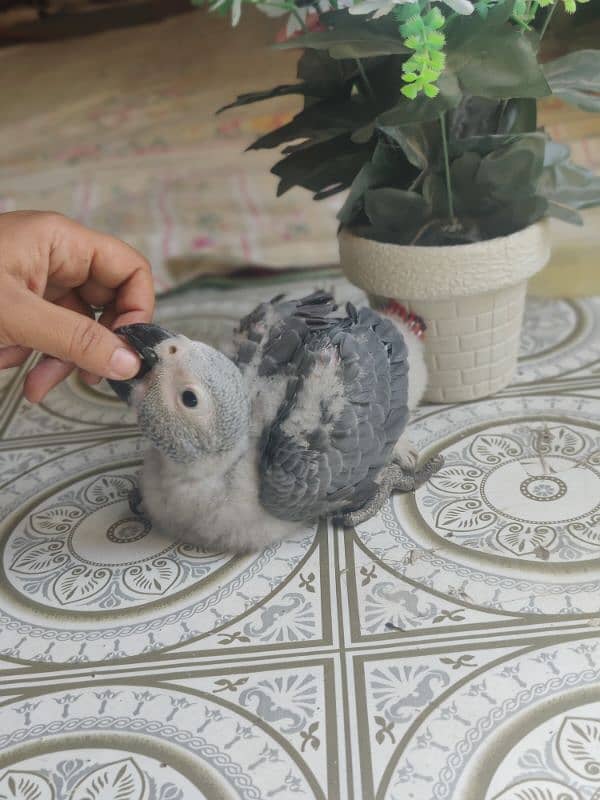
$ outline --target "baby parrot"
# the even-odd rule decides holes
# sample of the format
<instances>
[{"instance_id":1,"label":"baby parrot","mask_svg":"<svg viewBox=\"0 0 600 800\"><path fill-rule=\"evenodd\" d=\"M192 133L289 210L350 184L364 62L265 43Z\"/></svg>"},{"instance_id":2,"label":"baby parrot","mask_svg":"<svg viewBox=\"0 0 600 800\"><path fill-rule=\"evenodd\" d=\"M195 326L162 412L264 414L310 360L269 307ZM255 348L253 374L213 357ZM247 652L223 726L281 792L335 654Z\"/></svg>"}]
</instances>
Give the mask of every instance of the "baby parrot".
<instances>
[{"instance_id":1,"label":"baby parrot","mask_svg":"<svg viewBox=\"0 0 600 800\"><path fill-rule=\"evenodd\" d=\"M160 531L209 550L244 552L259 549L298 531L327 514L346 525L355 525L376 513L394 490L411 491L430 477L441 465L436 457L418 471L415 454L404 434L410 411L418 402L427 382L421 342L398 317L396 323L367 307L357 310L349 303L341 314L328 293L318 292L295 301L278 297L257 307L237 328L232 359L209 346L150 324L133 324L116 330L140 355L143 367L132 381L109 381L117 395L136 409L139 427L151 444L144 461L135 508L146 515Z\"/></svg>"}]
</instances>

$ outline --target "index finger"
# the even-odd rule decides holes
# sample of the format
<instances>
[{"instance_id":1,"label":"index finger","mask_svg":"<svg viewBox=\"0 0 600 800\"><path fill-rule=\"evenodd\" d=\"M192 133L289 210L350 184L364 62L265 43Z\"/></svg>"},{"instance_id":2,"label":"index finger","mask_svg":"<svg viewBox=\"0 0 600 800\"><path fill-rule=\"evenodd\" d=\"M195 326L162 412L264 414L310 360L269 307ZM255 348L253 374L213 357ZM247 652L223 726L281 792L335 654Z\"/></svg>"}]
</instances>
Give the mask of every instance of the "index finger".
<instances>
[{"instance_id":1,"label":"index finger","mask_svg":"<svg viewBox=\"0 0 600 800\"><path fill-rule=\"evenodd\" d=\"M90 277L97 283L116 292L112 305L116 313L115 326L150 321L154 312L155 298L154 288L150 265L142 255L121 240L98 234L99 240L95 242L90 265Z\"/></svg>"},{"instance_id":2,"label":"index finger","mask_svg":"<svg viewBox=\"0 0 600 800\"><path fill-rule=\"evenodd\" d=\"M103 293L111 297L111 303L119 315L130 315L129 320L146 322L151 319L154 307L154 290L150 266L148 262L137 250L115 237L89 229L68 218L54 215L40 216L41 231L52 243L49 252L48 291L54 286L64 289L78 289L83 293L89 291L89 300L100 299L104 305Z\"/></svg>"}]
</instances>

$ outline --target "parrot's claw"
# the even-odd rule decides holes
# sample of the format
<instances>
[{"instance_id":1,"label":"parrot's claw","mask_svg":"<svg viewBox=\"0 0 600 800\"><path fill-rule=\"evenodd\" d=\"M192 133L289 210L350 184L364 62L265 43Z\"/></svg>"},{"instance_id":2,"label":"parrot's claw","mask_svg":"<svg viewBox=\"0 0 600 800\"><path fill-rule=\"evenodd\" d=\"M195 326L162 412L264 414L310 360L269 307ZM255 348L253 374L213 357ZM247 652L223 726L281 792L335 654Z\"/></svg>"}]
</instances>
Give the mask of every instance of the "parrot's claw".
<instances>
[{"instance_id":1,"label":"parrot's claw","mask_svg":"<svg viewBox=\"0 0 600 800\"><path fill-rule=\"evenodd\" d=\"M142 506L143 500L139 487L134 487L129 494L128 503L130 509L134 515L142 517L145 516Z\"/></svg>"},{"instance_id":2,"label":"parrot's claw","mask_svg":"<svg viewBox=\"0 0 600 800\"><path fill-rule=\"evenodd\" d=\"M359 509L343 515L341 521L345 527L353 527L373 517L383 506L393 492L409 492L414 491L423 485L444 466L444 457L438 454L425 463L422 467L414 471L407 470L405 466L397 461L393 461L387 469L381 482L379 489L369 502Z\"/></svg>"},{"instance_id":3,"label":"parrot's claw","mask_svg":"<svg viewBox=\"0 0 600 800\"><path fill-rule=\"evenodd\" d=\"M445 463L444 458L441 454L437 454L430 459L421 467L415 471L414 478L415 489L417 489L428 482L430 479L442 469Z\"/></svg>"}]
</instances>

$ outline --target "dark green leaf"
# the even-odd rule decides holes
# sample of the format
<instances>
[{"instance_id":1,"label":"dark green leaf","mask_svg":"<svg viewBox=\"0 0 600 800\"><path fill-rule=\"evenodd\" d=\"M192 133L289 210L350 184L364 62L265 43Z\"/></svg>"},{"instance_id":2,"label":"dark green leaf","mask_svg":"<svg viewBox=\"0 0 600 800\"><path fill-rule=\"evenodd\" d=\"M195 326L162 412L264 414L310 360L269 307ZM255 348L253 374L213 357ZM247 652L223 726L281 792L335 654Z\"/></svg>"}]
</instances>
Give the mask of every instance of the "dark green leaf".
<instances>
[{"instance_id":1,"label":"dark green leaf","mask_svg":"<svg viewBox=\"0 0 600 800\"><path fill-rule=\"evenodd\" d=\"M299 60L297 70L297 78L318 92L320 96L329 96L340 92L344 93L346 88L358 74L357 64L354 60L346 61L331 58L326 52L306 48Z\"/></svg>"},{"instance_id":2,"label":"dark green leaf","mask_svg":"<svg viewBox=\"0 0 600 800\"><path fill-rule=\"evenodd\" d=\"M344 10L321 15L321 20L329 29L325 31L305 34L277 46L284 49L309 48L327 50L332 57L337 59L364 58L380 55L403 54L408 52L399 33L397 24L389 17L367 21L362 15L352 16Z\"/></svg>"},{"instance_id":3,"label":"dark green leaf","mask_svg":"<svg viewBox=\"0 0 600 800\"><path fill-rule=\"evenodd\" d=\"M534 40L524 34L508 21L514 3L506 2L491 9L486 20L477 15L451 18L447 26L447 62L446 71L454 74L464 92L476 96L496 98L541 97L551 93L542 69L538 62Z\"/></svg>"},{"instance_id":4,"label":"dark green leaf","mask_svg":"<svg viewBox=\"0 0 600 800\"><path fill-rule=\"evenodd\" d=\"M535 195L527 195L523 194L515 197L504 205L497 208L486 217L481 217L479 221L482 232L486 238L494 238L512 233L521 230L546 216L548 211L548 202L545 198Z\"/></svg>"},{"instance_id":5,"label":"dark green leaf","mask_svg":"<svg viewBox=\"0 0 600 800\"><path fill-rule=\"evenodd\" d=\"M537 128L537 105L535 99L525 98L519 98L507 100L502 100L465 95L457 107L448 114L448 123L449 135L452 140L459 139L467 139L474 136L501 135L535 132Z\"/></svg>"},{"instance_id":6,"label":"dark green leaf","mask_svg":"<svg viewBox=\"0 0 600 800\"><path fill-rule=\"evenodd\" d=\"M409 234L414 232L423 225L428 213L428 207L423 197L419 193L392 188L369 189L365 194L365 212L371 223L376 229Z\"/></svg>"},{"instance_id":7,"label":"dark green leaf","mask_svg":"<svg viewBox=\"0 0 600 800\"><path fill-rule=\"evenodd\" d=\"M252 92L240 95L231 103L220 108L216 113L221 113L230 109L282 96L296 94L303 95L315 93L315 89L305 84L289 84L279 86L268 90Z\"/></svg>"},{"instance_id":8,"label":"dark green leaf","mask_svg":"<svg viewBox=\"0 0 600 800\"><path fill-rule=\"evenodd\" d=\"M479 191L476 185L478 172L482 162L481 156L474 152L466 152L451 163L451 181L457 208L457 213L469 213L476 212L480 200ZM441 182L441 176L438 177Z\"/></svg>"},{"instance_id":9,"label":"dark green leaf","mask_svg":"<svg viewBox=\"0 0 600 800\"><path fill-rule=\"evenodd\" d=\"M368 189L379 184L382 178L370 162L363 165L359 172L353 180L350 190L342 207L338 213L337 218L343 226L349 227L356 223L364 210L364 195Z\"/></svg>"},{"instance_id":10,"label":"dark green leaf","mask_svg":"<svg viewBox=\"0 0 600 800\"><path fill-rule=\"evenodd\" d=\"M503 102L495 99L464 95L457 106L449 112L447 122L450 139L459 139L498 133L499 123L503 108Z\"/></svg>"},{"instance_id":11,"label":"dark green leaf","mask_svg":"<svg viewBox=\"0 0 600 800\"><path fill-rule=\"evenodd\" d=\"M456 106L460 102L461 94L457 79L452 73L446 72L439 78L438 85L440 92L436 98L431 99L421 95L414 100L410 100L404 96L400 96L396 105L378 116L376 125L388 128L394 126L437 120L440 114Z\"/></svg>"},{"instance_id":12,"label":"dark green leaf","mask_svg":"<svg viewBox=\"0 0 600 800\"><path fill-rule=\"evenodd\" d=\"M393 149L380 140L376 146L371 161L366 163L355 177L343 207L338 214L338 218L343 225L348 227L356 224L364 210L364 196L368 189L390 185L405 188L415 179L415 174L401 149Z\"/></svg>"},{"instance_id":13,"label":"dark green leaf","mask_svg":"<svg viewBox=\"0 0 600 800\"><path fill-rule=\"evenodd\" d=\"M491 195L498 197L506 197L511 203L516 195L532 193L542 173L544 161L545 139L543 134L524 134L511 143L494 151L483 158L477 173L477 183L487 187Z\"/></svg>"},{"instance_id":14,"label":"dark green leaf","mask_svg":"<svg viewBox=\"0 0 600 800\"><path fill-rule=\"evenodd\" d=\"M398 55L392 55L385 58L374 58L362 60L362 64L374 95L378 113L389 109L402 98L401 91L403 84L403 65L405 58ZM361 80L358 85L363 89Z\"/></svg>"},{"instance_id":15,"label":"dark green leaf","mask_svg":"<svg viewBox=\"0 0 600 800\"><path fill-rule=\"evenodd\" d=\"M313 192L317 200L348 188L361 168L369 159L371 148L365 145L354 145L346 135L335 139L319 143L310 147L286 156L272 168L272 173L280 177L277 193L279 196L295 186L301 186Z\"/></svg>"},{"instance_id":16,"label":"dark green leaf","mask_svg":"<svg viewBox=\"0 0 600 800\"><path fill-rule=\"evenodd\" d=\"M447 189L445 180L440 174L430 174L424 179L422 193L424 198L428 206L432 209L431 216L447 219L449 215L449 209ZM457 199L455 191L454 198Z\"/></svg>"},{"instance_id":17,"label":"dark green leaf","mask_svg":"<svg viewBox=\"0 0 600 800\"><path fill-rule=\"evenodd\" d=\"M450 156L452 160L466 153L475 153L481 156L485 156L494 151L519 140L517 136L502 134L488 134L490 135L472 136L450 141L449 146Z\"/></svg>"},{"instance_id":18,"label":"dark green leaf","mask_svg":"<svg viewBox=\"0 0 600 800\"><path fill-rule=\"evenodd\" d=\"M372 137L375 130L375 126L374 122L369 122L368 124L357 130L352 134L352 141L356 143L361 144L368 142Z\"/></svg>"},{"instance_id":19,"label":"dark green leaf","mask_svg":"<svg viewBox=\"0 0 600 800\"><path fill-rule=\"evenodd\" d=\"M342 134L351 132L369 123L373 117L373 109L371 105L355 97L338 101L328 100L316 103L302 110L287 124L261 137L251 145L249 149L258 149L278 147L287 142L306 139L313 143L332 139Z\"/></svg>"},{"instance_id":20,"label":"dark green leaf","mask_svg":"<svg viewBox=\"0 0 600 800\"><path fill-rule=\"evenodd\" d=\"M535 132L537 128L537 104L534 98L514 98L507 101L503 104L501 115L499 120L497 132L501 134L511 134Z\"/></svg>"},{"instance_id":21,"label":"dark green leaf","mask_svg":"<svg viewBox=\"0 0 600 800\"><path fill-rule=\"evenodd\" d=\"M582 50L574 52L548 63L544 67L545 75L553 93L565 101L587 111L600 111L600 50Z\"/></svg>"},{"instance_id":22,"label":"dark green leaf","mask_svg":"<svg viewBox=\"0 0 600 800\"><path fill-rule=\"evenodd\" d=\"M579 226L583 225L583 219L577 211L569 206L560 204L553 201L549 201L548 206L548 215L559 219L570 224L579 225Z\"/></svg>"},{"instance_id":23,"label":"dark green leaf","mask_svg":"<svg viewBox=\"0 0 600 800\"><path fill-rule=\"evenodd\" d=\"M409 161L420 170L426 169L430 161L431 151L431 140L429 136L427 127L422 125L405 125L401 126L391 127L380 126L380 130L401 148Z\"/></svg>"}]
</instances>

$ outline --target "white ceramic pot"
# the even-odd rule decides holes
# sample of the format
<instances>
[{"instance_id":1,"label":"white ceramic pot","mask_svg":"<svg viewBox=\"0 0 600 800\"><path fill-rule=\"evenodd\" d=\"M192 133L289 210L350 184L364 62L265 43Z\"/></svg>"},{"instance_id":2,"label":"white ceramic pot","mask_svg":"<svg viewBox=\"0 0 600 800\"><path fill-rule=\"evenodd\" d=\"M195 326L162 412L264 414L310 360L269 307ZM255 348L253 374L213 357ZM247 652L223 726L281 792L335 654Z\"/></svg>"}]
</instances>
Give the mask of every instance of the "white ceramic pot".
<instances>
[{"instance_id":1,"label":"white ceramic pot","mask_svg":"<svg viewBox=\"0 0 600 800\"><path fill-rule=\"evenodd\" d=\"M511 381L516 369L527 284L527 280L547 263L551 251L547 224L544 220L509 236L471 244L440 247L404 246L383 243L358 237L343 229L338 236L342 267L348 279L367 292L374 307L382 307L392 298L424 319L428 327L425 337L426 356L429 372L429 383L425 399L437 403L468 401L490 395L507 386Z\"/></svg>"}]
</instances>

